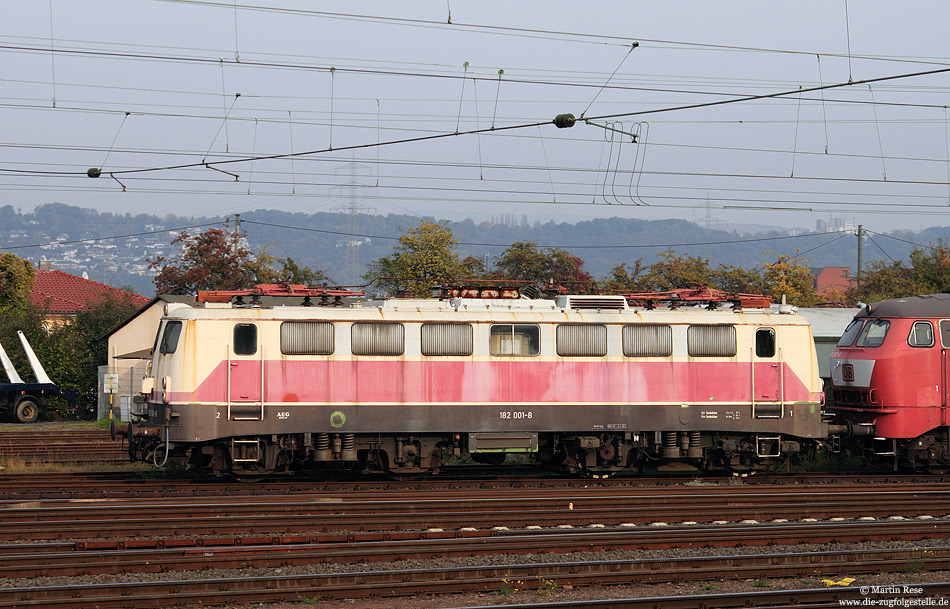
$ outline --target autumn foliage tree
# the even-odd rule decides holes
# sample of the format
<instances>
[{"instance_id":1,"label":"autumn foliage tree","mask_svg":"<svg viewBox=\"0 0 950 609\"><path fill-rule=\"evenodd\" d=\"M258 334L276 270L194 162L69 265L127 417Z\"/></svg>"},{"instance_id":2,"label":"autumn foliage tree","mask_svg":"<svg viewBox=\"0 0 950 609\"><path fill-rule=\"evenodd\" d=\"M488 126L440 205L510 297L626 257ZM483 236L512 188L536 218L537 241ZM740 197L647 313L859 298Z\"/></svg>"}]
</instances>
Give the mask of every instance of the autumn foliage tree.
<instances>
[{"instance_id":1,"label":"autumn foliage tree","mask_svg":"<svg viewBox=\"0 0 950 609\"><path fill-rule=\"evenodd\" d=\"M245 234L229 230L226 224L225 229L211 228L195 235L183 232L171 242L181 247L181 256L171 259L161 256L149 261L149 268L158 271L154 283L158 294L195 294L199 290L228 290L249 289L258 284L284 282L303 284L308 286L326 284L329 280L322 271L301 267L291 258L279 258L267 254L266 247L256 256L245 244Z\"/></svg>"},{"instance_id":2,"label":"autumn foliage tree","mask_svg":"<svg viewBox=\"0 0 950 609\"><path fill-rule=\"evenodd\" d=\"M563 285L573 291L586 291L595 283L591 275L583 269L584 261L561 247L540 248L534 242L515 242L501 253L494 261L495 270L492 278Z\"/></svg>"},{"instance_id":3,"label":"autumn foliage tree","mask_svg":"<svg viewBox=\"0 0 950 609\"><path fill-rule=\"evenodd\" d=\"M787 302L800 307L812 307L818 302L818 295L814 286L814 277L803 259L797 256L785 255L778 255L775 263L764 263L763 281L766 294L771 295L774 301L780 301L783 295Z\"/></svg>"},{"instance_id":4,"label":"autumn foliage tree","mask_svg":"<svg viewBox=\"0 0 950 609\"><path fill-rule=\"evenodd\" d=\"M869 302L931 293L950 292L950 246L941 240L929 247L914 249L909 256L910 262L909 266L900 260L888 263L883 261L874 262L862 273L860 289L848 290L847 297L850 303L860 301Z\"/></svg>"},{"instance_id":5,"label":"autumn foliage tree","mask_svg":"<svg viewBox=\"0 0 950 609\"><path fill-rule=\"evenodd\" d=\"M370 262L364 278L374 283L377 288L390 293L406 291L418 297L424 297L429 295L433 286L457 279L462 272L458 256L455 251L458 241L444 222L440 223L423 219L417 227L405 230L392 254Z\"/></svg>"}]
</instances>

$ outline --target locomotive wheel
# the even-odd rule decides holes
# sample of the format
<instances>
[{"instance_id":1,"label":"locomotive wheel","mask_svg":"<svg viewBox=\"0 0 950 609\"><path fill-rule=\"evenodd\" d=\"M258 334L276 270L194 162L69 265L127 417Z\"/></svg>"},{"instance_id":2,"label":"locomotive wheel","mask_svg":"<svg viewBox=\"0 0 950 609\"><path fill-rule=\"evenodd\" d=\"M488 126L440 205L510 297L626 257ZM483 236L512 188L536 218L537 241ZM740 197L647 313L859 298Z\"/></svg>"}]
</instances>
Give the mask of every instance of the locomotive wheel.
<instances>
[{"instance_id":1,"label":"locomotive wheel","mask_svg":"<svg viewBox=\"0 0 950 609\"><path fill-rule=\"evenodd\" d=\"M16 418L20 423L29 424L36 422L38 420L40 411L37 402L31 398L24 398L18 402L15 411Z\"/></svg>"},{"instance_id":2,"label":"locomotive wheel","mask_svg":"<svg viewBox=\"0 0 950 609\"><path fill-rule=\"evenodd\" d=\"M130 421L127 426L126 433L126 437L128 444L128 451L130 462L134 462L135 460L136 448L135 450L134 440L133 427Z\"/></svg>"}]
</instances>

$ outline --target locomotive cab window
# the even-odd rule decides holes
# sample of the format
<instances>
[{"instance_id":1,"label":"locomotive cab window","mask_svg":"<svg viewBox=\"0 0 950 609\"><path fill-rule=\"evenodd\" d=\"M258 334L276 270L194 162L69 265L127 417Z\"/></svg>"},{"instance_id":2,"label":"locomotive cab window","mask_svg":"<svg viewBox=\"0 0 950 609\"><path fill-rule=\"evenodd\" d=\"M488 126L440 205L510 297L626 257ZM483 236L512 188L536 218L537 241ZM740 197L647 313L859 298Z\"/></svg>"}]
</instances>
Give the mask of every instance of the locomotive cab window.
<instances>
[{"instance_id":1,"label":"locomotive cab window","mask_svg":"<svg viewBox=\"0 0 950 609\"><path fill-rule=\"evenodd\" d=\"M941 320L939 323L940 336L942 348L950 348L950 320Z\"/></svg>"},{"instance_id":2,"label":"locomotive cab window","mask_svg":"<svg viewBox=\"0 0 950 609\"><path fill-rule=\"evenodd\" d=\"M672 327L668 325L652 324L635 324L624 326L622 332L623 352L626 357L670 357L673 352Z\"/></svg>"},{"instance_id":3,"label":"locomotive cab window","mask_svg":"<svg viewBox=\"0 0 950 609\"><path fill-rule=\"evenodd\" d=\"M182 321L169 321L166 325L160 341L159 350L161 354L171 354L176 351L181 331L182 325Z\"/></svg>"},{"instance_id":4,"label":"locomotive cab window","mask_svg":"<svg viewBox=\"0 0 950 609\"><path fill-rule=\"evenodd\" d=\"M687 331L687 343L689 357L734 357L737 352L736 331L733 325L690 325Z\"/></svg>"},{"instance_id":5,"label":"locomotive cab window","mask_svg":"<svg viewBox=\"0 0 950 609\"><path fill-rule=\"evenodd\" d=\"M878 347L883 343L890 325L889 321L878 319L874 319L867 322L861 332L854 346L860 347L873 348Z\"/></svg>"},{"instance_id":6,"label":"locomotive cab window","mask_svg":"<svg viewBox=\"0 0 950 609\"><path fill-rule=\"evenodd\" d=\"M254 324L236 324L233 330L233 350L235 355L254 355L257 351L257 326Z\"/></svg>"},{"instance_id":7,"label":"locomotive cab window","mask_svg":"<svg viewBox=\"0 0 950 609\"><path fill-rule=\"evenodd\" d=\"M540 331L538 326L523 324L491 325L490 332L490 354L494 356L537 356L540 352Z\"/></svg>"},{"instance_id":8,"label":"locomotive cab window","mask_svg":"<svg viewBox=\"0 0 950 609\"><path fill-rule=\"evenodd\" d=\"M865 319L853 319L846 328L840 339L837 343L837 346L842 347L847 347L852 345L860 332Z\"/></svg>"},{"instance_id":9,"label":"locomotive cab window","mask_svg":"<svg viewBox=\"0 0 950 609\"><path fill-rule=\"evenodd\" d=\"M559 356L585 356L604 357L607 352L607 330L605 325L591 325L570 324L566 325L559 325L556 330L556 348Z\"/></svg>"},{"instance_id":10,"label":"locomotive cab window","mask_svg":"<svg viewBox=\"0 0 950 609\"><path fill-rule=\"evenodd\" d=\"M770 358L775 356L776 350L776 340L775 331L770 328L761 328L756 331L755 338L755 352L757 357L764 358Z\"/></svg>"},{"instance_id":11,"label":"locomotive cab window","mask_svg":"<svg viewBox=\"0 0 950 609\"><path fill-rule=\"evenodd\" d=\"M909 346L916 347L932 347L934 344L934 333L932 323L924 321L918 321L913 324L907 341Z\"/></svg>"}]
</instances>

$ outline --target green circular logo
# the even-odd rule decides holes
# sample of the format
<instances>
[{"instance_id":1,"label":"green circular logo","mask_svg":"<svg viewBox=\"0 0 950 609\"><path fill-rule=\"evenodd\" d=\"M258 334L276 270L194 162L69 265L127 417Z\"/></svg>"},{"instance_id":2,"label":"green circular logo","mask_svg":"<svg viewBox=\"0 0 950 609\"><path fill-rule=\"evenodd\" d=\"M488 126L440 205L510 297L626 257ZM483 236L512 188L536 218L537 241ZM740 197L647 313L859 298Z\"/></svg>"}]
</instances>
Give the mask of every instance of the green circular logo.
<instances>
[{"instance_id":1,"label":"green circular logo","mask_svg":"<svg viewBox=\"0 0 950 609\"><path fill-rule=\"evenodd\" d=\"M346 417L344 413L340 411L334 411L330 416L330 422L333 427L336 428L342 427L345 423Z\"/></svg>"}]
</instances>

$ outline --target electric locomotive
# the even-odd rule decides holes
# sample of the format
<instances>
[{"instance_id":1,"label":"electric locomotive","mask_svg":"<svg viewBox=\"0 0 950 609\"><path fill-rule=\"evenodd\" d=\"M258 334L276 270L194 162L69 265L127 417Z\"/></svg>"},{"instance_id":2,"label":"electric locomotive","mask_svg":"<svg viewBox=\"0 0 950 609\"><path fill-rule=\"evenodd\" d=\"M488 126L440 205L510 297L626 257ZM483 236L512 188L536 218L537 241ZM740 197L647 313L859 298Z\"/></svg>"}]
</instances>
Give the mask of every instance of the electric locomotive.
<instances>
[{"instance_id":1,"label":"electric locomotive","mask_svg":"<svg viewBox=\"0 0 950 609\"><path fill-rule=\"evenodd\" d=\"M477 461L500 464L509 453L532 453L538 461L566 470L596 476L679 461L703 469L753 469L767 466L827 437L828 427L821 419L822 389L810 327L790 306L770 312L768 299L702 290L620 296L559 295L552 299L523 297L515 289L442 287L433 299L371 299L357 293L283 285L226 293L200 293L196 305L168 305L157 334L145 390L147 402L128 429L131 456L161 464L171 458L237 478L321 468L411 474L435 471L446 456L468 453ZM267 296L283 295L285 304L267 305Z\"/></svg>"},{"instance_id":2,"label":"electric locomotive","mask_svg":"<svg viewBox=\"0 0 950 609\"><path fill-rule=\"evenodd\" d=\"M950 466L950 437L947 432L950 421L950 368L947 363L950 346L950 294L933 294L882 301L869 305L863 305L843 334L831 356L833 403L829 405L839 422L849 428L850 436L873 436L870 441L856 443L852 448L872 459L892 463L895 469L902 467L944 469Z\"/></svg>"}]
</instances>

